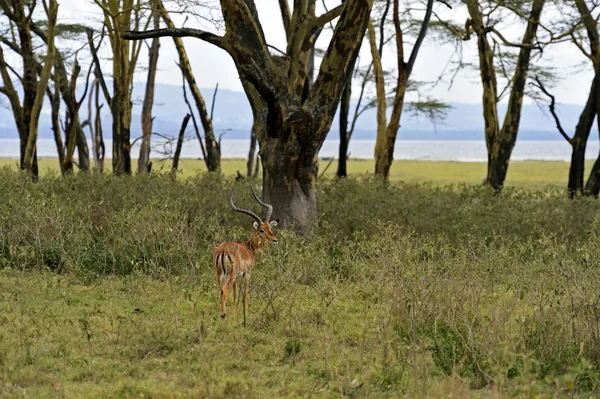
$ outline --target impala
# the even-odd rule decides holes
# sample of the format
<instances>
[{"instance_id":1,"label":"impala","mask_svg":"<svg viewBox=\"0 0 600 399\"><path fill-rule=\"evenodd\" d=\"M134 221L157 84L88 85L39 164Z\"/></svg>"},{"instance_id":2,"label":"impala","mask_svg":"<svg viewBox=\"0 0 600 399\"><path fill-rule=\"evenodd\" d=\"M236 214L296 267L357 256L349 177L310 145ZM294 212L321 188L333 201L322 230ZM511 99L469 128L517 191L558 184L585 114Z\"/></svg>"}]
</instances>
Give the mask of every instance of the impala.
<instances>
[{"instance_id":1,"label":"impala","mask_svg":"<svg viewBox=\"0 0 600 399\"><path fill-rule=\"evenodd\" d=\"M237 288L235 281L238 275L243 274L244 280L243 304L244 308L244 326L246 322L248 307L248 288L250 277L250 272L256 261L258 254L268 241L278 244L278 240L273 233L272 228L277 226L278 220L269 221L274 208L258 198L250 185L253 196L258 203L268 209L264 223L254 212L236 207L233 201L233 187L230 196L230 205L234 211L250 216L254 219L252 231L248 240L244 242L223 242L214 250L213 261L220 290L221 312L220 317L226 318L226 302L229 289L233 287L233 309L234 313L237 300Z\"/></svg>"}]
</instances>

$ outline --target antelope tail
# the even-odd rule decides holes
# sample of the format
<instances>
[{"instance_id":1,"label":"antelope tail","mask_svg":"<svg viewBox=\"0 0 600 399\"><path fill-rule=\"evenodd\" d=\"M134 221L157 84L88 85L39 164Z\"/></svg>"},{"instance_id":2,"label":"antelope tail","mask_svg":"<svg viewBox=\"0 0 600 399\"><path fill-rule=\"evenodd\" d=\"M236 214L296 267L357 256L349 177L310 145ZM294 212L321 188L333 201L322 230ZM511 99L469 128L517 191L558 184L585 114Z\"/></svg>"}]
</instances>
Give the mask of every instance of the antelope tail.
<instances>
[{"instance_id":1,"label":"antelope tail","mask_svg":"<svg viewBox=\"0 0 600 399\"><path fill-rule=\"evenodd\" d=\"M220 263L221 271L220 278L223 283L227 280L227 269L224 262L225 255L226 254L222 253L217 255L215 263L216 268L217 266L218 268Z\"/></svg>"}]
</instances>

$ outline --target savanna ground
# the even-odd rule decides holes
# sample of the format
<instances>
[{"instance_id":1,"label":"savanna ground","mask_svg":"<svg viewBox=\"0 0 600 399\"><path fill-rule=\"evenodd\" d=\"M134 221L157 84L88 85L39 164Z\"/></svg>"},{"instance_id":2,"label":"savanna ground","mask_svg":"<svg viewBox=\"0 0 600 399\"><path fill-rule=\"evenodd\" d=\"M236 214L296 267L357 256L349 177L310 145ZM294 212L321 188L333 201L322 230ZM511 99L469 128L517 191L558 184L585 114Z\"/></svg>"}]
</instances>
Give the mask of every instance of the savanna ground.
<instances>
[{"instance_id":1,"label":"savanna ground","mask_svg":"<svg viewBox=\"0 0 600 399\"><path fill-rule=\"evenodd\" d=\"M600 202L592 199L566 200L563 186L536 187L564 182L560 163L511 164L512 186L497 197L477 185L484 173L477 164L415 163L419 171L403 170L399 161L393 173L428 177L434 184L395 182L387 188L368 178L319 181L319 217L313 232L303 237L277 229L280 245L269 247L251 277L249 325L243 329L241 310L222 321L218 316L218 289L211 261L213 247L223 239L246 239L252 220L229 209L227 199L231 185L235 183L237 204L259 211L245 184L201 173L174 181L160 174L117 179L108 175L77 176L63 180L49 173L36 185L9 168L0 169L0 397L286 397L566 397L591 398L600 396L600 236ZM450 166L463 171L469 180L448 175ZM243 161L238 165L225 172L243 171Z\"/></svg>"}]
</instances>

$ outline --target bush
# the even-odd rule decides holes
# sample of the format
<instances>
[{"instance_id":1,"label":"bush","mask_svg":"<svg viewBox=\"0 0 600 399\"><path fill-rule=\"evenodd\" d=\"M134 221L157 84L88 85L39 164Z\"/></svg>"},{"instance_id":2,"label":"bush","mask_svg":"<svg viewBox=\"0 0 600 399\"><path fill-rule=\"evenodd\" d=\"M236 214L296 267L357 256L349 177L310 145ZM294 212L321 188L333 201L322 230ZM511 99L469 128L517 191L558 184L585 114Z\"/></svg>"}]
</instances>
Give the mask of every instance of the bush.
<instances>
[{"instance_id":1,"label":"bush","mask_svg":"<svg viewBox=\"0 0 600 399\"><path fill-rule=\"evenodd\" d=\"M497 197L482 187L457 186L435 187L425 184L399 184L386 187L376 181L350 179L320 181L318 188L319 215L315 231L303 237L279 229L280 247L268 248L253 274L251 284L253 307L258 316L250 320L249 328L257 334L285 335L283 342L285 357L309 358L316 342L305 331L306 326L335 336L338 326L345 327L338 354L355 360L331 366L335 369L363 370L364 365L343 351L366 353L372 371L360 374L361 378L373 378L365 384L353 383L335 388L345 393L364 387L383 390L406 389L406 377L457 375L475 388L503 383L520 387L543 384L543 389L556 389L562 375L574 388L598 392L597 376L600 359L600 303L599 268L600 202L588 199L569 200L558 190L535 191L507 190ZM199 285L201 292L209 292L216 284L211 266L212 249L222 240L247 238L252 220L229 209L227 198L233 180L205 174L176 183L167 177L156 175L117 178L100 174L78 175L70 178L48 177L33 185L24 175L0 169L0 268L45 269L91 281L105 275L127 276L141 274L161 281L173 277ZM258 209L248 190L239 189L236 198L240 206ZM321 366L314 365L312 374L331 377Z\"/></svg>"}]
</instances>

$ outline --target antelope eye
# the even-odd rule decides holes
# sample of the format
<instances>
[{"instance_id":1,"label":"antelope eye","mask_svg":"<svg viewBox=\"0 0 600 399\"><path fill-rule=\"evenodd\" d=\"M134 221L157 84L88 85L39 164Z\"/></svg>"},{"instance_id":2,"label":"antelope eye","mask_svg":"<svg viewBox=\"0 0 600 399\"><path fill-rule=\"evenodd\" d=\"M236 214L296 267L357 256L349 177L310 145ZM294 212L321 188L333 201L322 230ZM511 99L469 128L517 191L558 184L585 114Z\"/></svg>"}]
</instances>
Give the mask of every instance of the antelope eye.
<instances>
[{"instance_id":1,"label":"antelope eye","mask_svg":"<svg viewBox=\"0 0 600 399\"><path fill-rule=\"evenodd\" d=\"M264 233L266 232L262 229L260 229L260 233Z\"/></svg>"}]
</instances>

